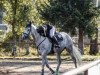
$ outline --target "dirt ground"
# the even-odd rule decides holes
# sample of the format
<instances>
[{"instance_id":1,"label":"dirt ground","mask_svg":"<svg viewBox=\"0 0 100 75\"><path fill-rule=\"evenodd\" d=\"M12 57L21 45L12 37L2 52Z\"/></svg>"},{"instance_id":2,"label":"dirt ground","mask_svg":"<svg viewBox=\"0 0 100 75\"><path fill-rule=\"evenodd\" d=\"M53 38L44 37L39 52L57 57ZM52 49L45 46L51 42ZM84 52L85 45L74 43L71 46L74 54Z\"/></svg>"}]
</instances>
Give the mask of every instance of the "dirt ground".
<instances>
[{"instance_id":1,"label":"dirt ground","mask_svg":"<svg viewBox=\"0 0 100 75\"><path fill-rule=\"evenodd\" d=\"M34 61L30 60L32 61L28 60L26 61L24 60L0 60L0 75L40 75L41 71L41 61L40 61L32 60ZM64 59L60 67L60 71L59 75L61 75L63 73L72 69L74 69L74 65L72 61L64 61ZM56 61L49 61L49 65L51 66L53 70L57 70L56 69L57 64ZM45 67L45 75L52 75L49 70ZM87 62L84 62L85 65Z\"/></svg>"}]
</instances>

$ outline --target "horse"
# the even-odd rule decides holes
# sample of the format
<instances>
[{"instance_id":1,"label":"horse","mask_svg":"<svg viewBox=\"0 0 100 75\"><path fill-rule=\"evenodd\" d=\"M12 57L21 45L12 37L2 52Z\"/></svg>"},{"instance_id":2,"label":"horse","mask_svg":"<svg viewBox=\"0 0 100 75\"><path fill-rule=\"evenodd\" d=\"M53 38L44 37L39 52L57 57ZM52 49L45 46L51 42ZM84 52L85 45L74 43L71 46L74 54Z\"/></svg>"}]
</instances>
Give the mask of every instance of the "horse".
<instances>
[{"instance_id":1,"label":"horse","mask_svg":"<svg viewBox=\"0 0 100 75\"><path fill-rule=\"evenodd\" d=\"M71 56L73 61L75 65L75 67L76 67L82 63L81 56L81 54L78 48L74 46L73 41L69 35L67 33L63 32L59 32L60 36L61 35L63 39L62 41L59 41L60 48L58 48L54 47L54 51L56 55L57 59L57 63L59 63L57 65L56 72L50 67L48 63L47 56L50 52L52 48L52 42L46 37L40 35L37 31L37 27L30 22L31 23L26 24L26 26L23 33L22 34L22 40L24 40L30 36L31 35L35 41L36 47L37 45L38 52L41 56L42 60L42 66L41 75L44 75L44 67L46 64L46 67L50 70L52 74L54 74L58 75L59 71L59 68L61 64L61 54L64 49L66 49L66 51L68 51L70 55Z\"/></svg>"}]
</instances>

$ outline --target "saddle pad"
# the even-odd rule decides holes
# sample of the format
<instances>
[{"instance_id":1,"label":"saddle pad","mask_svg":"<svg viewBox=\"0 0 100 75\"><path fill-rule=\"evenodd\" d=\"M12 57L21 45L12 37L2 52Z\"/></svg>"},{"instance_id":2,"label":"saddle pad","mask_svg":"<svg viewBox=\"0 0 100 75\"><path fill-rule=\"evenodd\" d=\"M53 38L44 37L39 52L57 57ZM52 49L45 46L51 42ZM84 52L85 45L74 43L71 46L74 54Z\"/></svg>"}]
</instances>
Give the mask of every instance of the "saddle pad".
<instances>
[{"instance_id":1,"label":"saddle pad","mask_svg":"<svg viewBox=\"0 0 100 75\"><path fill-rule=\"evenodd\" d=\"M63 38L61 34L57 32L55 34L56 39L57 37L58 42L63 40Z\"/></svg>"}]
</instances>

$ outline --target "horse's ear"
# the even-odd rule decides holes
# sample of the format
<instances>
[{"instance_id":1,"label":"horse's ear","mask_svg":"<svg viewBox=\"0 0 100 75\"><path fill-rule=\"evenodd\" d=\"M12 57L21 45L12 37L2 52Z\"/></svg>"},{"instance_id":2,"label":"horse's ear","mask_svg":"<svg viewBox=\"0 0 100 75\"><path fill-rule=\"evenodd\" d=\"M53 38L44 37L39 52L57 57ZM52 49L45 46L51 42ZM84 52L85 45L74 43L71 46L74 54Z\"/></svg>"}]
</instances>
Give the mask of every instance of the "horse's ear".
<instances>
[{"instance_id":1,"label":"horse's ear","mask_svg":"<svg viewBox=\"0 0 100 75\"><path fill-rule=\"evenodd\" d=\"M32 23L30 20L29 23L30 27Z\"/></svg>"},{"instance_id":2,"label":"horse's ear","mask_svg":"<svg viewBox=\"0 0 100 75\"><path fill-rule=\"evenodd\" d=\"M30 20L28 23L27 21L27 26L31 26L32 22Z\"/></svg>"}]
</instances>

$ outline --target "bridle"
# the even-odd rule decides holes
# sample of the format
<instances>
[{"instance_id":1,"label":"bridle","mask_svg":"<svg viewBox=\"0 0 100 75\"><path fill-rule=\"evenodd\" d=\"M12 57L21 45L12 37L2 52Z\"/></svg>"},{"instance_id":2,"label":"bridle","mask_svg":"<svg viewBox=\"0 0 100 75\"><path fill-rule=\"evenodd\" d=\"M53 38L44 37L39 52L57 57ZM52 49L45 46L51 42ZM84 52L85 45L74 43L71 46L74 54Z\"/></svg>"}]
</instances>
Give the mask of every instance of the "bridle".
<instances>
[{"instance_id":1,"label":"bridle","mask_svg":"<svg viewBox=\"0 0 100 75\"><path fill-rule=\"evenodd\" d=\"M28 33L23 32L23 34L27 36L28 37L31 32L31 25Z\"/></svg>"}]
</instances>

